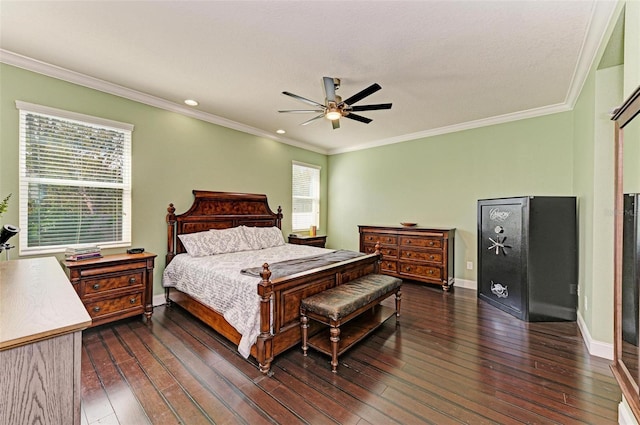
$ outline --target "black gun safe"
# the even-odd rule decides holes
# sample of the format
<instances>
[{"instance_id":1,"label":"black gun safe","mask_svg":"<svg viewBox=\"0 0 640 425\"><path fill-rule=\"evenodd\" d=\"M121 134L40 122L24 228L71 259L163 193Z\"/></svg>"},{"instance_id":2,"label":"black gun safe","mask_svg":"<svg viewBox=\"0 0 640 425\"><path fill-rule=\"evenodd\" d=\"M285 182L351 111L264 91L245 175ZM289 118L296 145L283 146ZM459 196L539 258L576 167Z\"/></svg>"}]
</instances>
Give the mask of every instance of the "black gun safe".
<instances>
[{"instance_id":1,"label":"black gun safe","mask_svg":"<svg viewBox=\"0 0 640 425\"><path fill-rule=\"evenodd\" d=\"M578 275L576 197L524 197L478 200L478 298L522 320L529 321L575 321L577 317L577 279Z\"/></svg>"},{"instance_id":2,"label":"black gun safe","mask_svg":"<svg viewBox=\"0 0 640 425\"><path fill-rule=\"evenodd\" d=\"M639 306L640 240L639 236L640 224L638 218L640 194L624 194L623 242L623 247L622 262L623 266L622 287L622 332L623 340L632 344L638 346L639 338L638 332L639 324Z\"/></svg>"}]
</instances>

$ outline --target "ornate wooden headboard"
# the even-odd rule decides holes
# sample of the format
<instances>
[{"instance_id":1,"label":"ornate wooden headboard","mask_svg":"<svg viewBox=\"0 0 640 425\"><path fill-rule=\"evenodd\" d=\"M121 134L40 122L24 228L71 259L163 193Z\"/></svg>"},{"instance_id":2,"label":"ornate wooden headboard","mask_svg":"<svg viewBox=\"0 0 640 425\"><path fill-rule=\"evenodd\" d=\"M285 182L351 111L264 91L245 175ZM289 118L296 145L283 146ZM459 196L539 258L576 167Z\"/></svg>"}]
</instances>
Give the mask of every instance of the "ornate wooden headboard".
<instances>
[{"instance_id":1,"label":"ornate wooden headboard","mask_svg":"<svg viewBox=\"0 0 640 425\"><path fill-rule=\"evenodd\" d=\"M168 225L167 232L168 248L166 258L167 265L175 255L186 252L177 235L198 232L213 229L222 229L240 226L269 227L275 226L281 229L282 211L280 206L275 214L269 207L266 195L262 194L254 194L193 190L194 201L189 210L182 214L176 215L174 205L168 204L166 220Z\"/></svg>"}]
</instances>

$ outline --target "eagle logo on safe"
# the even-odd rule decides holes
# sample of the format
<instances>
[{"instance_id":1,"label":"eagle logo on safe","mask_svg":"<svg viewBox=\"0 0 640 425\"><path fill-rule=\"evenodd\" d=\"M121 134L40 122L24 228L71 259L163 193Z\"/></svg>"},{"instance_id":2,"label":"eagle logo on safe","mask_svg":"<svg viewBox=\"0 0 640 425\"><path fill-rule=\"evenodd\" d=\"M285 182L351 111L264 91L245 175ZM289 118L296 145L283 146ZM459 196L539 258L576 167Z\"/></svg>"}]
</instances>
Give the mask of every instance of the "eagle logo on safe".
<instances>
[{"instance_id":1,"label":"eagle logo on safe","mask_svg":"<svg viewBox=\"0 0 640 425\"><path fill-rule=\"evenodd\" d=\"M508 296L508 290L507 286L497 282L491 281L491 292L499 298L507 298Z\"/></svg>"}]
</instances>

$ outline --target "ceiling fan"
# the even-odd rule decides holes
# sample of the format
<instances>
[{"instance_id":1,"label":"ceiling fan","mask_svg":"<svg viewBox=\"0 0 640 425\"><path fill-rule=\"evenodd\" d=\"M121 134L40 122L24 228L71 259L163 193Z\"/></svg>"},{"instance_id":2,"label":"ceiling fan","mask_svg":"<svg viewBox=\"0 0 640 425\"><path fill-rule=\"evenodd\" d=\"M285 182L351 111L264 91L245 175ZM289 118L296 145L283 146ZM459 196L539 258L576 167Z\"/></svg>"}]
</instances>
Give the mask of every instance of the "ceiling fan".
<instances>
[{"instance_id":1,"label":"ceiling fan","mask_svg":"<svg viewBox=\"0 0 640 425\"><path fill-rule=\"evenodd\" d=\"M336 95L336 91L340 86L340 79L329 77L323 77L323 81L325 93L325 103L323 104L305 98L286 91L281 93L316 107L315 109L301 110L280 110L279 113L318 113L320 114L300 124L306 125L324 117L331 120L333 129L340 128L339 118L344 117L367 124L373 120L352 112L391 109L392 103L377 104L354 106L352 105L383 88L379 84L375 83L343 101L341 97Z\"/></svg>"}]
</instances>

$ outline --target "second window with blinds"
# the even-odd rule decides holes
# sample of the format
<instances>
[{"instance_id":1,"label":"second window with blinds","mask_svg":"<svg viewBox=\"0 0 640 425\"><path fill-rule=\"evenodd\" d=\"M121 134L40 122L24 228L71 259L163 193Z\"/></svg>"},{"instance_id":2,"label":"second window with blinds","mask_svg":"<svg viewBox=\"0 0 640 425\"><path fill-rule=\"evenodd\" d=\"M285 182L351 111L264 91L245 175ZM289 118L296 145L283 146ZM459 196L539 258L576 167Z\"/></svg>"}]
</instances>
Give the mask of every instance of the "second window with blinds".
<instances>
[{"instance_id":1,"label":"second window with blinds","mask_svg":"<svg viewBox=\"0 0 640 425\"><path fill-rule=\"evenodd\" d=\"M320 211L320 175L321 167L309 164L294 161L292 165L292 203L293 207L292 218L292 231L309 231L310 227L315 225L318 230L320 227L319 219Z\"/></svg>"}]
</instances>

